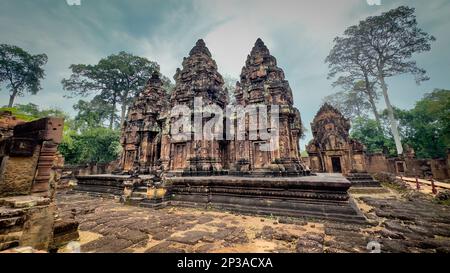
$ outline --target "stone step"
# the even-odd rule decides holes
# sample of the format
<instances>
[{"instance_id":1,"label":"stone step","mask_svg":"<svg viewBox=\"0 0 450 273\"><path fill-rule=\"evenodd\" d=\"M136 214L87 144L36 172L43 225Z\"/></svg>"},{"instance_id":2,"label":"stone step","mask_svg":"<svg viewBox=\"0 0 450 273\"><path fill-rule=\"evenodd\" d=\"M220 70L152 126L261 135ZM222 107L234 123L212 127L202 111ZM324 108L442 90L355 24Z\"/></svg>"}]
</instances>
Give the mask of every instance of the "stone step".
<instances>
[{"instance_id":1,"label":"stone step","mask_svg":"<svg viewBox=\"0 0 450 273\"><path fill-rule=\"evenodd\" d=\"M147 197L147 193L145 192L133 192L131 195L132 198L145 198Z\"/></svg>"},{"instance_id":2,"label":"stone step","mask_svg":"<svg viewBox=\"0 0 450 273\"><path fill-rule=\"evenodd\" d=\"M24 221L24 217L18 216L20 217L18 217L0 218L0 229L8 229L13 227L22 225Z\"/></svg>"}]
</instances>

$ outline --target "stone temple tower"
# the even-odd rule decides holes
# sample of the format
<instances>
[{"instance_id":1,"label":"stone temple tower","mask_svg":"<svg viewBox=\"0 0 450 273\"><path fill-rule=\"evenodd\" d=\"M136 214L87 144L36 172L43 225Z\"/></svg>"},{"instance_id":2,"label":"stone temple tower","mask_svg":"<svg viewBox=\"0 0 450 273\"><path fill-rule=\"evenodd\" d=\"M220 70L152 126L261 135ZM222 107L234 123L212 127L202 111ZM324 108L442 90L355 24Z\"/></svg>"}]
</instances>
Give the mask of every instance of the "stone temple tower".
<instances>
[{"instance_id":1,"label":"stone temple tower","mask_svg":"<svg viewBox=\"0 0 450 273\"><path fill-rule=\"evenodd\" d=\"M170 101L171 107L183 105L190 109L191 116L191 120L197 123L197 127L183 128L183 133L187 133L191 136L186 140L177 140L172 137L169 142L170 149L165 149L161 156L163 160L169 159L168 169L173 173L181 173L184 175L206 175L221 172L227 163L226 152L227 146L225 142L217 139L222 139L223 137L208 140L195 138L194 133L202 135L202 131L197 130L203 127L213 117L204 116L194 121L194 111L202 111L194 107L194 100L201 100L201 105L199 105L204 111L208 105L216 105L223 111L228 102L228 95L226 89L224 89L224 80L217 70L217 65L212 56L204 41L200 38L190 52L188 57L183 59L182 69L178 69L174 78L176 82L175 88L171 95ZM169 121L170 127L174 126L174 122L176 118L172 116Z\"/></svg>"},{"instance_id":2,"label":"stone temple tower","mask_svg":"<svg viewBox=\"0 0 450 273\"><path fill-rule=\"evenodd\" d=\"M266 105L269 113L267 120L269 125L268 131L273 130L275 125L271 124L270 111L272 105L279 106L279 116L278 120L279 136L278 144L270 151L266 151L260 147L268 142L262 139L252 140L248 139L244 140L236 140L232 146L235 164L234 169L239 172L251 172L252 174L263 173L271 173L277 175L298 175L306 174L306 167L301 161L299 146L299 139L302 134L302 127L300 114L298 109L293 106L293 98L292 91L282 69L277 66L277 61L271 54L261 39L258 39L246 60L246 64L242 69L241 75L235 91L236 104L245 107L253 105ZM252 128L249 127L249 120L247 115L246 125L247 137L251 132Z\"/></svg>"},{"instance_id":3,"label":"stone temple tower","mask_svg":"<svg viewBox=\"0 0 450 273\"><path fill-rule=\"evenodd\" d=\"M128 115L127 119L124 123L122 129L121 143L123 150L120 160L120 169L125 172L136 171L143 173L148 173L158 167L161 147L162 124L159 120L159 114L168 108L168 95L166 91L163 87L163 83L160 78L159 72L155 71L149 80L145 89L136 97L134 102L128 111Z\"/></svg>"}]
</instances>

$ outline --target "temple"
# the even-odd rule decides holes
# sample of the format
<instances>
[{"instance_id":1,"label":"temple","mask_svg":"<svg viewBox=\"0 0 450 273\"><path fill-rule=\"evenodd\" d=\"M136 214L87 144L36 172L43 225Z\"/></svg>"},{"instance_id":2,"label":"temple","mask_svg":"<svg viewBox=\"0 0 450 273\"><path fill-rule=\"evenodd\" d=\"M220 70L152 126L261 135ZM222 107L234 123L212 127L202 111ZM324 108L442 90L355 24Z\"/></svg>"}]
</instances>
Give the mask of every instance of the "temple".
<instances>
[{"instance_id":1,"label":"temple","mask_svg":"<svg viewBox=\"0 0 450 273\"><path fill-rule=\"evenodd\" d=\"M353 185L362 186L379 186L379 183L372 178L367 172L367 158L366 149L362 143L354 139L350 138L349 133L351 127L350 121L343 116L340 112L329 104L325 103L320 109L311 123L313 138L307 146L306 150L309 156L309 164L312 171L319 173L342 173L351 181Z\"/></svg>"},{"instance_id":2,"label":"temple","mask_svg":"<svg viewBox=\"0 0 450 273\"><path fill-rule=\"evenodd\" d=\"M277 62L261 39L257 40L246 61L235 89L236 104L229 106L229 95L212 55L201 38L183 60L182 67L175 72L175 89L169 94L164 89L158 73L153 74L146 87L136 98L123 125L121 140L123 151L114 174L78 175L76 191L112 194L118 196L126 203L150 207L171 206L196 206L231 210L240 212L330 219L359 223L365 221L363 216L355 207L347 191L352 184L342 176L323 174L313 175L300 157L299 140L303 134L300 112L294 106L292 91L282 69L277 66Z\"/></svg>"},{"instance_id":3,"label":"temple","mask_svg":"<svg viewBox=\"0 0 450 273\"><path fill-rule=\"evenodd\" d=\"M158 169L166 171L173 175L205 175L220 174L259 175L304 175L308 173L306 166L300 161L299 137L303 134L300 113L293 105L292 91L282 69L278 68L276 60L259 38L248 57L235 91L236 103L232 117L220 116L218 122L224 130L216 133L212 139L205 139L203 129L207 123L213 119L216 112L226 113L228 104L228 92L224 87L224 81L217 69L217 65L203 40L199 39L182 64L182 69L178 69L174 77L176 84L170 97L164 89L158 73L153 74L144 91L140 93L129 110L127 120L123 125L121 143L124 149L120 159L120 170L125 173L134 172L148 174ZM180 115L174 111L177 107L190 113L189 120L194 122L194 126L180 127L179 132L184 134L185 138L175 138L171 133ZM257 118L253 119L251 111L272 111L271 107L277 107L278 118L273 120L269 114L265 121ZM261 136L262 130L277 132L276 140ZM242 139L238 138L239 120L245 125ZM254 131L255 139L248 138ZM241 121L238 117L238 113L243 113ZM235 133L227 139L231 130ZM195 138L196 134L200 134L201 139ZM261 149L266 145L271 149ZM261 105L268 106L262 110Z\"/></svg>"},{"instance_id":4,"label":"temple","mask_svg":"<svg viewBox=\"0 0 450 273\"><path fill-rule=\"evenodd\" d=\"M136 171L140 173L148 173L155 169L160 164L161 144L164 122L161 118L161 112L168 108L168 100L169 96L164 88L158 72L154 72L150 78L144 91L140 93L128 111L128 118L124 123L122 129L121 143L123 150L120 158L119 169L125 172L129 172Z\"/></svg>"},{"instance_id":5,"label":"temple","mask_svg":"<svg viewBox=\"0 0 450 273\"><path fill-rule=\"evenodd\" d=\"M310 161L310 168L316 172L339 173L348 174L353 171L360 172L366 170L364 157L365 155L365 147L358 141L350 138L349 134L350 126L350 122L336 109L326 102L319 110L311 124L313 138L308 145L306 149L309 155Z\"/></svg>"}]
</instances>

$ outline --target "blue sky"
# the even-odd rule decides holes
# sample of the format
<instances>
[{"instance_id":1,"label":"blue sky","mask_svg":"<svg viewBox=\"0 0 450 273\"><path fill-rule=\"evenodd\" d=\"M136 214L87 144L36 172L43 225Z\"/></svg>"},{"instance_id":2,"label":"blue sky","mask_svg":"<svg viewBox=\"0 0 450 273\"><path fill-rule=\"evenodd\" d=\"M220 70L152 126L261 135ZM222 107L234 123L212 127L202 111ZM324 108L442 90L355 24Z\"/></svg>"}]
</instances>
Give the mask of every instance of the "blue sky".
<instances>
[{"instance_id":1,"label":"blue sky","mask_svg":"<svg viewBox=\"0 0 450 273\"><path fill-rule=\"evenodd\" d=\"M366 0L295 0L291 1L239 0L172 0L160 1L138 0L81 0L81 6L69 6L65 0L0 0L0 42L19 46L34 54L46 53L50 59L45 67L47 76L43 83L43 90L35 96L28 95L17 99L17 103L33 102L44 107L57 107L73 115L72 105L79 99L67 99L60 83L63 78L69 76L69 65L76 63L94 64L101 58L122 50L148 58L160 64L162 73L171 78L198 38L204 39L218 65L220 74L238 77L245 60L257 38L261 37L278 61L279 66L283 68L293 90L295 103L300 110L304 124L308 128L324 97L340 90L332 88L326 76L328 70L324 60L332 46L332 39L343 32L347 27L370 15L375 15L401 5L408 5L417 8L418 22L422 28L437 38L430 52L416 56L417 63L427 70L431 80L417 87L412 76L402 75L388 80L392 104L402 108L409 108L426 93L436 88L450 88L450 0L381 0L381 6L369 6ZM8 103L8 93L3 87L0 93L0 106ZM311 137L309 133L301 144L302 148ZM384 108L384 102L380 100L380 108Z\"/></svg>"}]
</instances>

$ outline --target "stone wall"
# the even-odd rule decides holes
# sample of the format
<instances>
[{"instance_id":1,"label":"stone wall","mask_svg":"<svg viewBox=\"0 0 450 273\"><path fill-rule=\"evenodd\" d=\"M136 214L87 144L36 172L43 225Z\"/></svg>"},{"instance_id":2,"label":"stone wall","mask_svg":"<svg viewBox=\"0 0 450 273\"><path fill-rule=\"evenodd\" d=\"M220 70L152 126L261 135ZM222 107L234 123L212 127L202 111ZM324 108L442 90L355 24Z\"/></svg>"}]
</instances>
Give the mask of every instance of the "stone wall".
<instances>
[{"instance_id":1,"label":"stone wall","mask_svg":"<svg viewBox=\"0 0 450 273\"><path fill-rule=\"evenodd\" d=\"M450 179L450 152L448 158L432 159L419 159L412 157L398 158L400 157L390 158L386 157L383 153L377 153L375 154L368 154L364 156L366 171L370 173L376 173L387 172L395 174L414 177L416 175L421 178L426 178L431 176L437 180L444 181ZM311 165L311 169L317 169L315 166L320 163L316 157L306 157L302 159L309 165Z\"/></svg>"},{"instance_id":2,"label":"stone wall","mask_svg":"<svg viewBox=\"0 0 450 273\"><path fill-rule=\"evenodd\" d=\"M18 123L12 129L9 122L3 122L0 116L0 130L4 132L9 131L9 135L0 140L0 251L18 246L25 246L46 251L53 245L54 231L54 225L56 217L56 207L54 202L56 183L60 176L60 170L64 161L57 151L58 144L61 143L64 120L59 118L48 118L26 123ZM59 225L64 221L58 220ZM6 119L11 120L11 116Z\"/></svg>"},{"instance_id":3,"label":"stone wall","mask_svg":"<svg viewBox=\"0 0 450 273\"><path fill-rule=\"evenodd\" d=\"M26 195L31 194L32 184L35 175L40 153L41 146L37 145L32 153L32 156L28 157L22 157L6 156L3 158L0 175L0 181L2 181L0 184L0 196L7 196Z\"/></svg>"}]
</instances>

